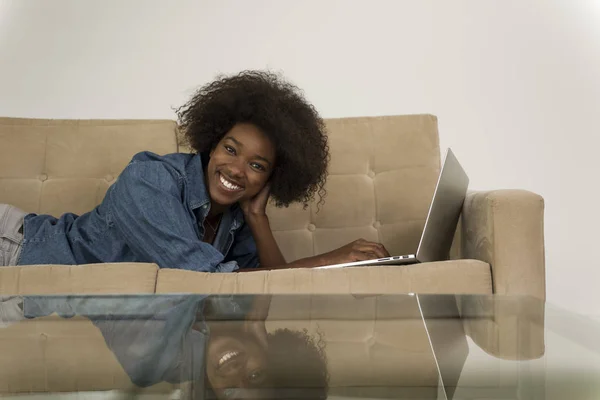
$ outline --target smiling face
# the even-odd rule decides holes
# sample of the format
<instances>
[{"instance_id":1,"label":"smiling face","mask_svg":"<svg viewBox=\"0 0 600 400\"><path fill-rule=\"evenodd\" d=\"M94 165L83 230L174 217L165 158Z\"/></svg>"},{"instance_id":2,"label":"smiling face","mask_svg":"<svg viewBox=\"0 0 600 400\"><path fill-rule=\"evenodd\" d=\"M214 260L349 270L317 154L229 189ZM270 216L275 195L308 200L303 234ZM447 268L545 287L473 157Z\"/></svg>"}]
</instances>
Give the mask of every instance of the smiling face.
<instances>
[{"instance_id":1,"label":"smiling face","mask_svg":"<svg viewBox=\"0 0 600 400\"><path fill-rule=\"evenodd\" d=\"M240 329L234 329L228 328L223 330L217 329L213 326L211 330L211 336L208 344L207 353L206 373L209 384L219 399L235 398L242 392L248 389L256 389L263 388L268 385L266 373L267 365L266 350L259 342L255 336Z\"/></svg>"},{"instance_id":2,"label":"smiling face","mask_svg":"<svg viewBox=\"0 0 600 400\"><path fill-rule=\"evenodd\" d=\"M248 123L238 123L230 131L226 133L210 154L210 158L206 172L206 182L213 208L217 211L221 211L239 201L253 198L264 188L272 173L275 163L275 147L269 138L256 126Z\"/></svg>"}]
</instances>

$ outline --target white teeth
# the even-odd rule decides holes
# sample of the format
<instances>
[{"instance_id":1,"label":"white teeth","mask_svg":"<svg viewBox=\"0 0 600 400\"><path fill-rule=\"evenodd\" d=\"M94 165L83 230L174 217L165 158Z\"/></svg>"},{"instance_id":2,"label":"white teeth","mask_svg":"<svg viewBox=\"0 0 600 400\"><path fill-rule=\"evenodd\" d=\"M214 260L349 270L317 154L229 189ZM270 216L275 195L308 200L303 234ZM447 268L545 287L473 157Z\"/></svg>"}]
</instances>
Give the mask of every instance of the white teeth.
<instances>
[{"instance_id":1,"label":"white teeth","mask_svg":"<svg viewBox=\"0 0 600 400\"><path fill-rule=\"evenodd\" d=\"M220 366L230 359L237 356L238 354L237 352L233 351L231 351L222 356L218 363L219 365Z\"/></svg>"},{"instance_id":2,"label":"white teeth","mask_svg":"<svg viewBox=\"0 0 600 400\"><path fill-rule=\"evenodd\" d=\"M219 177L221 182L224 186L230 190L238 190L242 188L226 180L223 176L224 175L219 174Z\"/></svg>"}]
</instances>

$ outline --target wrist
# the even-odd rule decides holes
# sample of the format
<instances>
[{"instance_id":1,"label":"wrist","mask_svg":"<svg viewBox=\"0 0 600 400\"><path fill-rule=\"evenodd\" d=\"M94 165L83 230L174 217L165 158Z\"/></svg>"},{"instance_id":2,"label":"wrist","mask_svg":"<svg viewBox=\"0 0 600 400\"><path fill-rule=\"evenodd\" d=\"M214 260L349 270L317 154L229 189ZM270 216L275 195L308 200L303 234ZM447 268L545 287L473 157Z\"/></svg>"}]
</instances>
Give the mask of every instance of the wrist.
<instances>
[{"instance_id":1,"label":"wrist","mask_svg":"<svg viewBox=\"0 0 600 400\"><path fill-rule=\"evenodd\" d=\"M331 264L328 258L328 253L323 253L325 254L318 255L315 260L316 266L324 266L329 265Z\"/></svg>"},{"instance_id":2,"label":"wrist","mask_svg":"<svg viewBox=\"0 0 600 400\"><path fill-rule=\"evenodd\" d=\"M245 220L251 227L256 226L269 226L269 222L268 218L266 214L257 214L249 213L245 215L244 216Z\"/></svg>"}]
</instances>

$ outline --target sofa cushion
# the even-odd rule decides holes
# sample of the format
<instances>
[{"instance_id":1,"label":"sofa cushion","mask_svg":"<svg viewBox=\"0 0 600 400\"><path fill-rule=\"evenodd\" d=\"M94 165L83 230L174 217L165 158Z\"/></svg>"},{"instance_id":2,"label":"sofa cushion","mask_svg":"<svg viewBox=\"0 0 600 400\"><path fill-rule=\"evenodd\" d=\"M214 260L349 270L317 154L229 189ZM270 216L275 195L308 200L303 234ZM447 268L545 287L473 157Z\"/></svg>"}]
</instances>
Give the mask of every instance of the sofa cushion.
<instances>
[{"instance_id":1,"label":"sofa cushion","mask_svg":"<svg viewBox=\"0 0 600 400\"><path fill-rule=\"evenodd\" d=\"M54 294L126 294L143 293L148 294L154 292L158 268L157 264L135 263L115 263L111 264L93 264L76 266L48 265L4 267L0 268L0 291L1 295Z\"/></svg>"},{"instance_id":2,"label":"sofa cushion","mask_svg":"<svg viewBox=\"0 0 600 400\"><path fill-rule=\"evenodd\" d=\"M136 152L147 150L161 154L177 152L175 121L161 120L61 120L0 118L0 202L14 205L28 212L44 213L56 216L69 212L80 214L89 211L101 202L107 190Z\"/></svg>"},{"instance_id":3,"label":"sofa cushion","mask_svg":"<svg viewBox=\"0 0 600 400\"><path fill-rule=\"evenodd\" d=\"M179 293L184 292L210 294L225 293L239 293L258 294L262 293L281 294L350 294L373 293L383 294L406 293L444 293L459 294L463 293L484 294L492 294L491 272L489 264L476 260L453 260L404 266L360 267L333 269L295 269L248 272L232 274L205 273L168 269L160 269L158 275L156 293Z\"/></svg>"}]
</instances>

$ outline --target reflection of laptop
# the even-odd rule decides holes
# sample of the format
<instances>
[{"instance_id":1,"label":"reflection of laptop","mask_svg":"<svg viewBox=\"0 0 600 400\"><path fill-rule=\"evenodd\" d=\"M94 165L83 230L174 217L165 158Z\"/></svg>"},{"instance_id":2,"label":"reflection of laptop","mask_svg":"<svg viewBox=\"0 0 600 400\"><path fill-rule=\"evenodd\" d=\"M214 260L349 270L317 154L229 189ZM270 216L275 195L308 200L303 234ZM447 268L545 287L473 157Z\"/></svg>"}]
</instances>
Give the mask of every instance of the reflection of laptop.
<instances>
[{"instance_id":1,"label":"reflection of laptop","mask_svg":"<svg viewBox=\"0 0 600 400\"><path fill-rule=\"evenodd\" d=\"M438 372L438 400L451 400L454 396L465 363L469 353L469 348L457 304L457 298L453 295L416 295L417 301L423 320Z\"/></svg>"},{"instance_id":2,"label":"reflection of laptop","mask_svg":"<svg viewBox=\"0 0 600 400\"><path fill-rule=\"evenodd\" d=\"M452 151L448 148L439 177L416 254L389 257L385 258L354 262L318 267L323 269L356 266L385 265L397 265L446 260L448 257L468 187L469 179Z\"/></svg>"}]
</instances>

